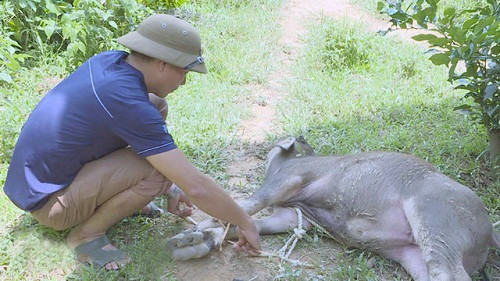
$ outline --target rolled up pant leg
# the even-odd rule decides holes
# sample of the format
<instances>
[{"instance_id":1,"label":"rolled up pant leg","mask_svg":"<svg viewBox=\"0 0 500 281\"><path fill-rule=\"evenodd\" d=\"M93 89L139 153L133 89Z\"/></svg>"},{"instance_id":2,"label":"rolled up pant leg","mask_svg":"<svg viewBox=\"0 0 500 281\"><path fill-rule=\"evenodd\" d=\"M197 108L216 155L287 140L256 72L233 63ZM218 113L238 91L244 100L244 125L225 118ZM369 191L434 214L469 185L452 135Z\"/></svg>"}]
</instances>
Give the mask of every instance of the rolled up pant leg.
<instances>
[{"instance_id":1,"label":"rolled up pant leg","mask_svg":"<svg viewBox=\"0 0 500 281\"><path fill-rule=\"evenodd\" d=\"M92 216L98 206L99 206L109 199L125 190L130 189L134 193L153 197L165 193L170 187L172 183L154 168L149 163L146 159L136 154L129 148L125 148L114 152L99 159L87 163L79 172L77 176L70 186L51 195L47 203L39 210L32 212L33 216L42 224L58 230L66 229L74 226Z\"/></svg>"}]
</instances>

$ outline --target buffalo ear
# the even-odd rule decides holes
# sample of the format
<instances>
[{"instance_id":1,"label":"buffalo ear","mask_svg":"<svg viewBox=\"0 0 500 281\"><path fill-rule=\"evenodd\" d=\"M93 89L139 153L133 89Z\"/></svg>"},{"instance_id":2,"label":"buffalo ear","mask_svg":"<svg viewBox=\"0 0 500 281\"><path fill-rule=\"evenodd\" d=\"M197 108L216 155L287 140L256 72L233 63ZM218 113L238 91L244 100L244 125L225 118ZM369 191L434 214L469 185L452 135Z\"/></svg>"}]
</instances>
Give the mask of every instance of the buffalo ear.
<instances>
[{"instance_id":1,"label":"buffalo ear","mask_svg":"<svg viewBox=\"0 0 500 281\"><path fill-rule=\"evenodd\" d=\"M290 150L293 146L296 140L296 138L291 136L283 140L279 141L276 145L276 146L280 147L285 150L287 151Z\"/></svg>"},{"instance_id":2,"label":"buffalo ear","mask_svg":"<svg viewBox=\"0 0 500 281\"><path fill-rule=\"evenodd\" d=\"M314 151L310 145L306 142L305 138L301 135L295 141L295 148L299 151L300 151L303 156L311 156L315 154Z\"/></svg>"}]
</instances>

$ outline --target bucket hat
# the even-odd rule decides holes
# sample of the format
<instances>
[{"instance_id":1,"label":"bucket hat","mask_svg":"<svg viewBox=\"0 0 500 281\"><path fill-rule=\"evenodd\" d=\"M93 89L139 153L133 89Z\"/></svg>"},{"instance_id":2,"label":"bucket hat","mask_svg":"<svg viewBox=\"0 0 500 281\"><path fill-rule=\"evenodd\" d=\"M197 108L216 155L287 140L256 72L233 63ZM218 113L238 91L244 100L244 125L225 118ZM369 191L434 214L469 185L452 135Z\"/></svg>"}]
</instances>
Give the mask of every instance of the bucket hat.
<instances>
[{"instance_id":1,"label":"bucket hat","mask_svg":"<svg viewBox=\"0 0 500 281\"><path fill-rule=\"evenodd\" d=\"M136 31L131 32L122 36L117 39L118 43L130 49L151 57L155 58L179 67L206 74L207 70L202 56L201 39L198 31L189 23L172 15L164 14L155 14L146 18L139 26Z\"/></svg>"}]
</instances>

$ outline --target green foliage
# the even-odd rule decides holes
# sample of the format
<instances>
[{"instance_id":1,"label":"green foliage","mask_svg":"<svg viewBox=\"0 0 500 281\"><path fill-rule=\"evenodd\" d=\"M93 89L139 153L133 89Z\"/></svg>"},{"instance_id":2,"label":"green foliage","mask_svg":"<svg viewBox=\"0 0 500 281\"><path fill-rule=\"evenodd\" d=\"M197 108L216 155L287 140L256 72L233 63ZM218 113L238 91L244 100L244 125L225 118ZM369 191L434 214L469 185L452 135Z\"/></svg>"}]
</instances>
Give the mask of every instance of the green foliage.
<instances>
[{"instance_id":1,"label":"green foliage","mask_svg":"<svg viewBox=\"0 0 500 281\"><path fill-rule=\"evenodd\" d=\"M351 69L360 68L367 65L369 61L369 51L365 46L365 42L362 38L359 31L342 26L340 29L327 29L325 36L323 59L326 70L331 72L332 71L345 68Z\"/></svg>"},{"instance_id":2,"label":"green foliage","mask_svg":"<svg viewBox=\"0 0 500 281\"><path fill-rule=\"evenodd\" d=\"M95 0L20 0L11 2L7 1L2 3L2 9L0 17L0 24L3 28L0 35L0 53L9 60L8 68L9 72L0 76L7 82L12 82L8 75L16 71L20 65L28 66L33 65L41 58L45 58L55 55L64 58L64 63L71 69L77 67L84 61L94 54L117 46L113 41L113 39L131 30L145 17L154 11L134 0L111 0L107 1ZM31 57L38 60L26 60L32 64L24 64L27 57Z\"/></svg>"},{"instance_id":3,"label":"green foliage","mask_svg":"<svg viewBox=\"0 0 500 281\"><path fill-rule=\"evenodd\" d=\"M186 0L138 0L138 2L146 6L150 7L154 7L157 9L166 9L178 7L186 3L188 1Z\"/></svg>"},{"instance_id":4,"label":"green foliage","mask_svg":"<svg viewBox=\"0 0 500 281\"><path fill-rule=\"evenodd\" d=\"M305 48L309 51L297 64L296 77L301 77L289 91L290 95L279 107L285 131L292 135L304 134L319 154L342 154L373 150L383 150L400 151L413 154L428 160L445 171L451 162L457 163L468 162L471 154L479 155L486 147L477 137L486 137L485 132L480 130L465 117L456 113L453 108L460 104L459 99L463 93L456 91L449 92L445 72L434 66L418 48L406 42L401 42L362 31L362 24L353 23L347 19L341 22L326 20L314 27L309 43ZM323 69L323 47L331 30L337 30L344 33L358 32L358 39L363 42L363 52L370 52L370 58L364 72L354 72L350 69L340 69L333 73L318 71ZM464 142L457 147L456 138ZM458 174L456 170L448 174Z\"/></svg>"},{"instance_id":5,"label":"green foliage","mask_svg":"<svg viewBox=\"0 0 500 281\"><path fill-rule=\"evenodd\" d=\"M21 65L28 56L24 54L19 53L20 46L17 42L9 37L14 34L6 28L8 26L4 26L6 21L11 17L15 16L14 11L14 7L10 1L6 1L1 3L0 4L0 81L4 81L9 83L13 82L12 81L11 73L13 73L20 69Z\"/></svg>"},{"instance_id":6,"label":"green foliage","mask_svg":"<svg viewBox=\"0 0 500 281\"><path fill-rule=\"evenodd\" d=\"M429 59L436 65L446 65L449 69L449 81L454 83L456 89L463 89L467 91L465 97L472 99L473 104L465 103L455 108L461 112L470 115L490 130L500 130L500 92L498 88L500 81L500 6L496 0L487 0L487 5L479 5L472 8L459 10L452 6L445 6L441 14L437 13L439 0L425 0L411 1L408 5L404 0L378 2L378 9L391 17L390 21L396 26L403 29L412 28L416 24L420 27L433 31L433 33L417 35L412 38L418 41L426 41L435 52ZM465 65L464 69L457 67L461 62Z\"/></svg>"},{"instance_id":7,"label":"green foliage","mask_svg":"<svg viewBox=\"0 0 500 281\"><path fill-rule=\"evenodd\" d=\"M367 252L363 252L359 253L356 249L356 251L348 251L348 254L338 253L337 258L339 260L346 260L341 263L346 265L344 266L340 266L335 270L331 276L328 276L333 280L376 280L377 278L376 274L374 269L368 266L368 258L365 256L371 256ZM351 252L355 252L356 253L351 255Z\"/></svg>"},{"instance_id":8,"label":"green foliage","mask_svg":"<svg viewBox=\"0 0 500 281\"><path fill-rule=\"evenodd\" d=\"M57 56L60 62L67 66L68 70L74 69L91 56L104 50L120 48L113 40L134 29L147 16L155 12L174 12L192 21L192 14L181 14L187 10L172 10L184 4L188 1L186 0L35 0L8 0L0 3L0 60L0 66L5 66L0 72L0 81L13 83L11 74L16 72L21 66L33 67L39 60ZM218 8L225 8L229 9L253 7L259 5L260 1L241 1L229 0L220 2ZM218 19L225 18L221 14Z\"/></svg>"}]
</instances>

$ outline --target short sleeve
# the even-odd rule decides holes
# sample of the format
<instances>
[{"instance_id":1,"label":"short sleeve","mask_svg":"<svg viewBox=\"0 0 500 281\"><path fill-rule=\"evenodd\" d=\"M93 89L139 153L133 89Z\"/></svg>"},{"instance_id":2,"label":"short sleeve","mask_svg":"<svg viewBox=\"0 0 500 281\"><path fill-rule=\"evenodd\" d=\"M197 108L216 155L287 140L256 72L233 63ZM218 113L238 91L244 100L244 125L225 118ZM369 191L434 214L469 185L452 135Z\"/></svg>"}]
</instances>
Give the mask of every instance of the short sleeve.
<instances>
[{"instance_id":1,"label":"short sleeve","mask_svg":"<svg viewBox=\"0 0 500 281\"><path fill-rule=\"evenodd\" d=\"M164 152L177 148L175 143L167 128L165 121L162 118L160 113L149 100L142 101L134 101L124 104L120 109L113 112L113 133L129 144L134 151L140 155L145 157Z\"/></svg>"}]
</instances>

